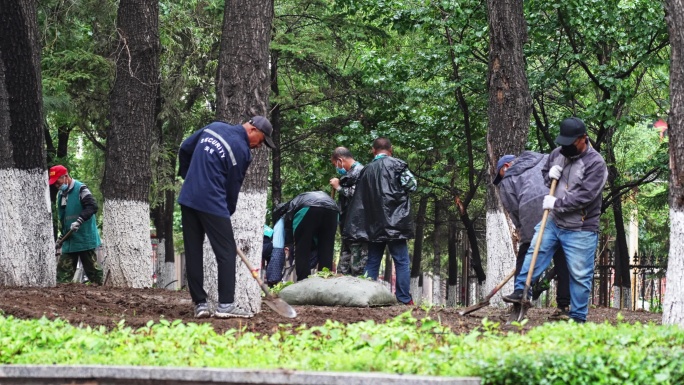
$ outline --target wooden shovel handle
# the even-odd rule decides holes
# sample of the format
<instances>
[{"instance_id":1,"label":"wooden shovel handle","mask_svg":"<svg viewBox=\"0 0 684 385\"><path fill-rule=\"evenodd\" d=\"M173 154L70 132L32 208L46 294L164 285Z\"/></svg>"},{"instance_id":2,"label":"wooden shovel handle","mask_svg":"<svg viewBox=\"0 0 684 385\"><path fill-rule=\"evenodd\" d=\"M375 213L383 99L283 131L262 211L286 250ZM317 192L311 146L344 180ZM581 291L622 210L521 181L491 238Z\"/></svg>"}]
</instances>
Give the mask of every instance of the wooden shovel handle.
<instances>
[{"instance_id":1,"label":"wooden shovel handle","mask_svg":"<svg viewBox=\"0 0 684 385\"><path fill-rule=\"evenodd\" d=\"M535 246L530 264L526 281L525 290L523 294L523 298L527 298L527 292L531 284L532 277L542 238L548 217L550 210L546 209L543 214L542 220L540 226L539 232L537 235ZM549 195L554 196L558 180L553 179L551 185Z\"/></svg>"},{"instance_id":2,"label":"wooden shovel handle","mask_svg":"<svg viewBox=\"0 0 684 385\"><path fill-rule=\"evenodd\" d=\"M265 294L267 298L271 299L274 297L269 288L260 278L257 270L254 269L240 248L236 248L237 253L252 275L259 285L262 290Z\"/></svg>"}]
</instances>

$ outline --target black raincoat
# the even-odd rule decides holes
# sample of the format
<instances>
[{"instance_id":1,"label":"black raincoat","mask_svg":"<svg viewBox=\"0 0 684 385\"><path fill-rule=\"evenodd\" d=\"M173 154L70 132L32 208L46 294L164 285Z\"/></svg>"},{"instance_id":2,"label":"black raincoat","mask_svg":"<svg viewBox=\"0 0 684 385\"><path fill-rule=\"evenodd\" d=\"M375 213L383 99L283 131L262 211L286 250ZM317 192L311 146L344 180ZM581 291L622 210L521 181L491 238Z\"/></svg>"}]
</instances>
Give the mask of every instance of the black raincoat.
<instances>
[{"instance_id":1,"label":"black raincoat","mask_svg":"<svg viewBox=\"0 0 684 385\"><path fill-rule=\"evenodd\" d=\"M413 220L410 214L410 202L409 193L401 184L401 174L409 167L406 163L396 158L388 156L376 159L364 167L358 179L355 192L346 211L346 217L343 230L343 238L358 241L381 242L403 239L412 239L414 235L414 229Z\"/></svg>"}]
</instances>

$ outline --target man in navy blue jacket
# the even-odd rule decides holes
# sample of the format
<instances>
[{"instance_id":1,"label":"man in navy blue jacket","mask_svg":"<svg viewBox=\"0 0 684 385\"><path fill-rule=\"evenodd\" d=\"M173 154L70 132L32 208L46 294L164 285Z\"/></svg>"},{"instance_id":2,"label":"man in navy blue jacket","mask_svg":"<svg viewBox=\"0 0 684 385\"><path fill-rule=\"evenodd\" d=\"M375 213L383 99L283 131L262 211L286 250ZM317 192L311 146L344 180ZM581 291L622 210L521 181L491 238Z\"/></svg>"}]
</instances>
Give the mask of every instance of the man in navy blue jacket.
<instances>
[{"instance_id":1,"label":"man in navy blue jacket","mask_svg":"<svg viewBox=\"0 0 684 385\"><path fill-rule=\"evenodd\" d=\"M231 216L235 211L240 189L252 158L250 149L259 147L265 142L268 147L275 148L272 138L272 125L264 116L256 116L242 125L230 125L219 120L195 132L182 143L179 152L179 175L185 179L178 200L181 207L186 263L186 271L190 293L195 306L195 318L206 318L211 316L206 300L207 294L203 287L203 242L206 233L216 256L218 273L218 295L219 303L213 316L220 318L238 317L249 318L252 314L237 308L234 303L236 264L237 251L231 223Z\"/></svg>"}]
</instances>

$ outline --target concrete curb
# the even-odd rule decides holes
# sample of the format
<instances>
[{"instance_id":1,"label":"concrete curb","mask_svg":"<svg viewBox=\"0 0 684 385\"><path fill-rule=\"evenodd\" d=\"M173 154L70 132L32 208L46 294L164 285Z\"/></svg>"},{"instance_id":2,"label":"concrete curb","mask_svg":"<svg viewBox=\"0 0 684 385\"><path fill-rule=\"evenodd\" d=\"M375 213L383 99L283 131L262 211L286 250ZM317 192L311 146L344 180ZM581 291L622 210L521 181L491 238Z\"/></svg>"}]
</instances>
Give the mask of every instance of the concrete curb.
<instances>
[{"instance_id":1,"label":"concrete curb","mask_svg":"<svg viewBox=\"0 0 684 385\"><path fill-rule=\"evenodd\" d=\"M147 367L129 366L66 366L56 365L52 366L30 365L0 365L0 384L42 385L67 383L71 384L106 385L123 384L144 385L172 384L253 384L288 385L350 385L375 384L401 385L405 384L418 385L480 385L480 379L473 377L441 377L385 374L381 373L317 372L307 372L287 370L228 369L206 368Z\"/></svg>"}]
</instances>

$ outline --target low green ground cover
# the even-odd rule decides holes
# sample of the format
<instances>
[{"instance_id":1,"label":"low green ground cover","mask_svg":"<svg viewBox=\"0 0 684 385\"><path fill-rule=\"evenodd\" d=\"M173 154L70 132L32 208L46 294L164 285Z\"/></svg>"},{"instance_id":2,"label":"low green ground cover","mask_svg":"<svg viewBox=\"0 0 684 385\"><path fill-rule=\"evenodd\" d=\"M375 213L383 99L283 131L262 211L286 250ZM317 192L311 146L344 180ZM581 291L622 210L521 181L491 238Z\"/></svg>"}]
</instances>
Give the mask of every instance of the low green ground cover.
<instances>
[{"instance_id":1,"label":"low green ground cover","mask_svg":"<svg viewBox=\"0 0 684 385\"><path fill-rule=\"evenodd\" d=\"M0 315L0 364L83 364L255 368L285 368L313 371L363 371L449 376L480 376L485 384L684 384L684 330L676 327L651 325L550 323L523 334L500 332L497 324L485 321L480 329L465 335L454 334L434 320L426 319L418 321L407 313L384 324L369 322L346 325L330 320L325 326L291 329L286 325L274 335L262 335L236 330L221 335L215 333L209 324L200 324L162 321L136 330L126 326L123 321L112 330L74 327L61 320L21 320Z\"/></svg>"}]
</instances>

